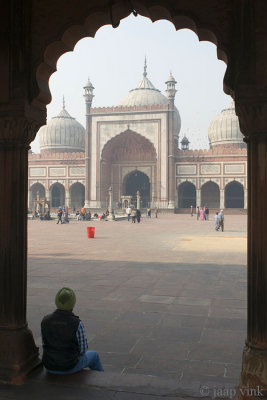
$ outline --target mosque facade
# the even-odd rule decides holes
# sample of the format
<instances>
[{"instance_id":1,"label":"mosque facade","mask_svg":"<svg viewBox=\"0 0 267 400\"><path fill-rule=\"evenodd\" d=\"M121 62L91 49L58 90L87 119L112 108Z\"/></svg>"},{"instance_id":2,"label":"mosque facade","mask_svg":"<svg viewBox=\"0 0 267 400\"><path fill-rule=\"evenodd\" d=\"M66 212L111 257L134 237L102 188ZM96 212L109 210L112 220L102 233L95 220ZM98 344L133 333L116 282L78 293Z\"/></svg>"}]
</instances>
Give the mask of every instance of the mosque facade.
<instances>
[{"instance_id":1,"label":"mosque facade","mask_svg":"<svg viewBox=\"0 0 267 400\"><path fill-rule=\"evenodd\" d=\"M208 133L210 150L189 150L189 141L185 136L180 141L181 118L174 103L177 83L171 74L166 82L166 96L156 89L147 76L147 68L145 63L143 77L137 86L133 89L114 107L93 108L92 104L94 87L89 80L85 86L86 129L67 112L64 102L62 111L39 130L40 154L29 154L29 197L29 209L33 210L37 199L45 199L52 209L61 206L72 208L106 209L108 204L108 190L112 187L113 204L114 208L125 206L128 201L135 203L138 190L141 197L141 207L148 207L180 212L191 207L228 208L247 209L247 151L240 129L233 102L211 121Z\"/></svg>"}]
</instances>

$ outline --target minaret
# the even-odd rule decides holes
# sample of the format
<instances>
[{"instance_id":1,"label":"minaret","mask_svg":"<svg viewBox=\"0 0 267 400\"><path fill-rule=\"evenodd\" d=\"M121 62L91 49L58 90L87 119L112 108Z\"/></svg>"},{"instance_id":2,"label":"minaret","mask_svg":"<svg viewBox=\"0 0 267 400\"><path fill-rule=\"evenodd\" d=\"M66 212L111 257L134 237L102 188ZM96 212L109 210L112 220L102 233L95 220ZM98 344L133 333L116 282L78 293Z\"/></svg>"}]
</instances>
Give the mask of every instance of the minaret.
<instances>
[{"instance_id":1,"label":"minaret","mask_svg":"<svg viewBox=\"0 0 267 400\"><path fill-rule=\"evenodd\" d=\"M175 87L176 83L177 83L172 75L171 71L168 80L164 83L166 83L167 87L166 91L168 99L169 99L169 103L173 105L174 108L174 103L175 95L177 91Z\"/></svg>"},{"instance_id":2,"label":"minaret","mask_svg":"<svg viewBox=\"0 0 267 400\"><path fill-rule=\"evenodd\" d=\"M84 95L86 107L86 123L85 146L85 201L84 208L86 209L90 208L90 181L91 183L90 174L91 170L90 166L91 156L91 114L90 114L93 97L94 97L93 92L94 88L88 77L88 81L84 88Z\"/></svg>"},{"instance_id":3,"label":"minaret","mask_svg":"<svg viewBox=\"0 0 267 400\"><path fill-rule=\"evenodd\" d=\"M174 201L175 197L175 172L174 153L174 149L175 145L174 140L174 116L175 108L174 103L175 95L177 91L175 87L176 83L177 83L171 73L168 79L165 83L166 83L167 87L166 91L169 102L168 107L168 116L167 139L167 147L168 169L168 208L174 211L175 207Z\"/></svg>"}]
</instances>

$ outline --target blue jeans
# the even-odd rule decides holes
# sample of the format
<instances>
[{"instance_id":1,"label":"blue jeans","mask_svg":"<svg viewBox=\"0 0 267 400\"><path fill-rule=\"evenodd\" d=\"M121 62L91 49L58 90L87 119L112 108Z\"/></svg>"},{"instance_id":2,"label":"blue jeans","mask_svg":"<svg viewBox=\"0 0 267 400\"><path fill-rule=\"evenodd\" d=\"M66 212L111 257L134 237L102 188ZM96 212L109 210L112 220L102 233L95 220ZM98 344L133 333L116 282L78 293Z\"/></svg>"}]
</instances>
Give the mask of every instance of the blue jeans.
<instances>
[{"instance_id":1,"label":"blue jeans","mask_svg":"<svg viewBox=\"0 0 267 400\"><path fill-rule=\"evenodd\" d=\"M99 371L103 372L104 370L101 363L98 353L95 351L88 351L82 355L80 355L79 359L76 365L72 368L68 370L64 371L47 370L49 373L63 375L72 374L77 372L87 367L93 370Z\"/></svg>"}]
</instances>

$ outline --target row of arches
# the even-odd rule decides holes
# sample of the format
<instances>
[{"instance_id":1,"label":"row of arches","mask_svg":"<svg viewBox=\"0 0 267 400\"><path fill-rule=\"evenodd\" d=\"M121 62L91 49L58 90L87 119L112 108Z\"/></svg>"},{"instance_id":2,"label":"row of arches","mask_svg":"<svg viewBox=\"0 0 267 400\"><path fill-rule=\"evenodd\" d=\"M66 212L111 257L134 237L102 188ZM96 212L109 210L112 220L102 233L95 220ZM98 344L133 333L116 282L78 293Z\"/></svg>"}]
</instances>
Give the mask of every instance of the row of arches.
<instances>
[{"instance_id":1,"label":"row of arches","mask_svg":"<svg viewBox=\"0 0 267 400\"><path fill-rule=\"evenodd\" d=\"M75 208L79 208L84 205L85 195L85 189L83 184L76 182L70 188L67 195L65 188L61 183L56 183L51 186L48 196L43 185L39 183L32 185L30 189L31 199L32 203L37 197L42 198L46 197L51 203L51 207L58 207L64 205ZM178 190L178 208L187 208L199 206L206 206L210 208L220 208L220 190L218 185L214 182L210 181L204 184L201 189L200 199L197 201L196 188L193 183L186 181L179 185ZM151 200L151 186L148 176L140 171L137 171L128 175L124 185L125 189L125 195L136 196L137 190L139 190L144 206L148 204ZM234 181L227 184L224 191L224 208L244 208L244 188L239 182ZM29 204L30 209L33 205Z\"/></svg>"},{"instance_id":2,"label":"row of arches","mask_svg":"<svg viewBox=\"0 0 267 400\"><path fill-rule=\"evenodd\" d=\"M178 190L178 208L190 208L191 204L193 207L200 206L206 206L210 208L220 208L220 189L218 185L214 182L210 181L204 184L201 189L201 193L200 204L197 204L196 188L194 184L190 182L186 181L179 185ZM224 208L244 208L244 190L243 185L236 181L232 181L225 186L224 193Z\"/></svg>"},{"instance_id":3,"label":"row of arches","mask_svg":"<svg viewBox=\"0 0 267 400\"><path fill-rule=\"evenodd\" d=\"M29 198L31 199L31 203L39 196L39 198L46 198L46 200L50 200L51 207L57 207L65 205L69 207L78 208L84 206L85 194L85 188L83 184L77 182L70 186L69 191L69 196L66 196L66 191L63 185L57 182L50 187L49 193L46 193L45 188L42 184L38 183L33 184L30 189L30 194ZM29 208L32 208L32 204L29 203Z\"/></svg>"}]
</instances>

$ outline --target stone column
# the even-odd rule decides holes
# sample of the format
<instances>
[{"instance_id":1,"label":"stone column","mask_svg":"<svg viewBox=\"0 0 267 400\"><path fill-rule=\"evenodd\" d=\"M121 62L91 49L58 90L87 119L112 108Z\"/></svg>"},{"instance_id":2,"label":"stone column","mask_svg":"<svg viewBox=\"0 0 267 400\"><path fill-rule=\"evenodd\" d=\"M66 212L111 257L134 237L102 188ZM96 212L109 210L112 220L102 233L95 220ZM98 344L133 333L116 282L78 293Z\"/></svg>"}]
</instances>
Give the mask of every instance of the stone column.
<instances>
[{"instance_id":1,"label":"stone column","mask_svg":"<svg viewBox=\"0 0 267 400\"><path fill-rule=\"evenodd\" d=\"M247 189L244 189L244 209L247 209L247 191L248 193Z\"/></svg>"},{"instance_id":2,"label":"stone column","mask_svg":"<svg viewBox=\"0 0 267 400\"><path fill-rule=\"evenodd\" d=\"M175 150L174 145L175 147L174 133L175 135L174 128L174 117L175 107L174 103L175 95L177 91L175 87L176 83L177 83L171 73L166 83L167 87L166 91L168 98L168 112L167 119L168 117L167 126L167 152L168 162L167 166L168 170L168 208L174 211L175 207L174 201L175 197L174 190L175 192L175 169L174 154Z\"/></svg>"},{"instance_id":3,"label":"stone column","mask_svg":"<svg viewBox=\"0 0 267 400\"><path fill-rule=\"evenodd\" d=\"M137 191L137 209L140 210L141 202L141 198L140 193L141 192Z\"/></svg>"},{"instance_id":4,"label":"stone column","mask_svg":"<svg viewBox=\"0 0 267 400\"><path fill-rule=\"evenodd\" d=\"M113 201L113 192L112 187L109 187L108 193L109 197L108 208L109 213L111 214L113 209L112 205Z\"/></svg>"},{"instance_id":5,"label":"stone column","mask_svg":"<svg viewBox=\"0 0 267 400\"><path fill-rule=\"evenodd\" d=\"M65 207L68 207L69 209L70 205L70 194L69 189L66 188L65 191Z\"/></svg>"},{"instance_id":6,"label":"stone column","mask_svg":"<svg viewBox=\"0 0 267 400\"><path fill-rule=\"evenodd\" d=\"M196 189L196 206L202 207L201 206L201 189Z\"/></svg>"},{"instance_id":7,"label":"stone column","mask_svg":"<svg viewBox=\"0 0 267 400\"><path fill-rule=\"evenodd\" d=\"M32 207L32 191L30 188L28 191L28 209L31 209Z\"/></svg>"},{"instance_id":8,"label":"stone column","mask_svg":"<svg viewBox=\"0 0 267 400\"><path fill-rule=\"evenodd\" d=\"M86 122L85 145L85 201L84 208L89 210L90 206L91 193L90 190L91 180L90 176L91 172L91 151L92 153L91 146L91 113L90 115L92 102L94 96L93 93L94 88L92 84L89 79L87 83L84 87L85 92L84 95L86 106Z\"/></svg>"},{"instance_id":9,"label":"stone column","mask_svg":"<svg viewBox=\"0 0 267 400\"><path fill-rule=\"evenodd\" d=\"M266 210L267 196L267 97L258 100L256 96L250 101L246 100L236 101L236 109L240 119L240 128L246 137L248 156L248 308L247 339L243 354L241 382L241 387L250 387L255 388L258 386L267 392L267 320L266 316L267 312L267 254L266 237L267 215Z\"/></svg>"},{"instance_id":10,"label":"stone column","mask_svg":"<svg viewBox=\"0 0 267 400\"><path fill-rule=\"evenodd\" d=\"M51 190L47 189L45 191L45 197L47 201L50 201L50 191Z\"/></svg>"},{"instance_id":11,"label":"stone column","mask_svg":"<svg viewBox=\"0 0 267 400\"><path fill-rule=\"evenodd\" d=\"M28 152L29 144L33 139L38 128L34 121L30 121L22 116L16 117L8 117L8 111L7 116L0 118L0 208L5 211L1 219L0 230L0 382L19 383L27 373L39 363L38 354L38 349L35 345L32 334L28 327L26 319L27 271L27 213L28 173ZM16 115L14 110L11 115Z\"/></svg>"},{"instance_id":12,"label":"stone column","mask_svg":"<svg viewBox=\"0 0 267 400\"><path fill-rule=\"evenodd\" d=\"M220 189L220 209L224 209L225 201L225 194L224 189Z\"/></svg>"}]
</instances>

